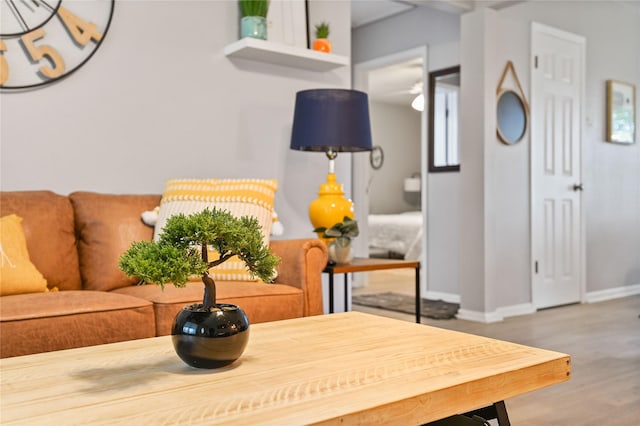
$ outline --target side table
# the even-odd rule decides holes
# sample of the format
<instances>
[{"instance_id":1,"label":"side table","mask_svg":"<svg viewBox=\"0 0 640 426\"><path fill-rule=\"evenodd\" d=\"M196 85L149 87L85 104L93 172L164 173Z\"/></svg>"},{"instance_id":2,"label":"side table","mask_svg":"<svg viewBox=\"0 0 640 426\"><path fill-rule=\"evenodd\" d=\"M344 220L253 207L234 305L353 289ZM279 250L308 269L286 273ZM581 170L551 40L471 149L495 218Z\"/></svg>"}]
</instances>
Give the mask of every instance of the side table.
<instances>
[{"instance_id":1,"label":"side table","mask_svg":"<svg viewBox=\"0 0 640 426\"><path fill-rule=\"evenodd\" d=\"M322 272L329 274L329 313L334 313L334 274L344 274L345 300L345 311L348 305L348 273L363 272L369 272L381 270L410 268L415 269L415 291L416 323L420 323L421 315L420 265L420 261L389 259L355 258L348 264L328 264Z\"/></svg>"}]
</instances>

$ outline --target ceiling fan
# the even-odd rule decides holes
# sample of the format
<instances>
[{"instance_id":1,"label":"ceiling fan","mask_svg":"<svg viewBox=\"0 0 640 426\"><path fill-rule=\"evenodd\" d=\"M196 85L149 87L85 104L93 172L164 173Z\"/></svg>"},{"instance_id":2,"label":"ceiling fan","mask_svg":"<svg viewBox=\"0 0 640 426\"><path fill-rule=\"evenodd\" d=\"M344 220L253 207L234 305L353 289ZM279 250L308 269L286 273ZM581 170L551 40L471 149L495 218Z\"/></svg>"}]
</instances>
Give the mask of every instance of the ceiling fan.
<instances>
[{"instance_id":1,"label":"ceiling fan","mask_svg":"<svg viewBox=\"0 0 640 426\"><path fill-rule=\"evenodd\" d=\"M418 111L424 111L424 98L423 89L424 85L422 80L420 79L412 84L408 89L396 91L388 95L390 96L397 97L401 97L405 100L401 103L406 104L410 98L411 100L411 107Z\"/></svg>"}]
</instances>

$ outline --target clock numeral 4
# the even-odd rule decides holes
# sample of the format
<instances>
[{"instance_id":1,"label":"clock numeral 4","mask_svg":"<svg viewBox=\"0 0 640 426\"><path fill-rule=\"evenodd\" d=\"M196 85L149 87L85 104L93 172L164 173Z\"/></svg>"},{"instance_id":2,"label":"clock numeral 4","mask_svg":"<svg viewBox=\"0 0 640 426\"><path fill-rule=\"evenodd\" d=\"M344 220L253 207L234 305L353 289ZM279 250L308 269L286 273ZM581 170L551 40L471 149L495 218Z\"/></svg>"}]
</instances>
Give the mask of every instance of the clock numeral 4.
<instances>
[{"instance_id":1,"label":"clock numeral 4","mask_svg":"<svg viewBox=\"0 0 640 426\"><path fill-rule=\"evenodd\" d=\"M8 79L9 73L9 69L8 64L4 56L5 55L0 55L0 85L3 85ZM5 52L7 49L5 44L4 41L0 40L0 52Z\"/></svg>"},{"instance_id":2,"label":"clock numeral 4","mask_svg":"<svg viewBox=\"0 0 640 426\"><path fill-rule=\"evenodd\" d=\"M91 40L100 41L102 37L102 33L98 32L96 24L82 20L68 10L60 6L57 13L66 28L77 43L84 46Z\"/></svg>"},{"instance_id":3,"label":"clock numeral 4","mask_svg":"<svg viewBox=\"0 0 640 426\"><path fill-rule=\"evenodd\" d=\"M57 51L53 47L46 45L36 46L34 41L44 37L45 33L43 28L40 28L24 35L21 37L21 41L33 61L39 61L46 57L51 63L53 67L46 66L42 66L39 70L45 77L54 78L61 76L65 70L65 64L63 59Z\"/></svg>"}]
</instances>

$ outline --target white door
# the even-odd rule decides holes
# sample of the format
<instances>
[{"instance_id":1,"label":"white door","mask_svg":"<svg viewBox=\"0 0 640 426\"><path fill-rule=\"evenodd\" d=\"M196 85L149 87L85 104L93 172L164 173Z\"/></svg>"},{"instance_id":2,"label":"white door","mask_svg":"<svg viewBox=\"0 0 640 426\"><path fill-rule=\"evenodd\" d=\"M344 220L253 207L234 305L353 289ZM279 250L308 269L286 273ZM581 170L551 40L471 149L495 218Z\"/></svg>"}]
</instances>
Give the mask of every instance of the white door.
<instances>
[{"instance_id":1,"label":"white door","mask_svg":"<svg viewBox=\"0 0 640 426\"><path fill-rule=\"evenodd\" d=\"M532 27L532 46L533 62L532 67L531 116L532 254L532 302L538 308L562 305L581 301L584 276L584 246L582 214L581 147L582 100L584 80L585 40L579 36L534 23Z\"/></svg>"}]
</instances>

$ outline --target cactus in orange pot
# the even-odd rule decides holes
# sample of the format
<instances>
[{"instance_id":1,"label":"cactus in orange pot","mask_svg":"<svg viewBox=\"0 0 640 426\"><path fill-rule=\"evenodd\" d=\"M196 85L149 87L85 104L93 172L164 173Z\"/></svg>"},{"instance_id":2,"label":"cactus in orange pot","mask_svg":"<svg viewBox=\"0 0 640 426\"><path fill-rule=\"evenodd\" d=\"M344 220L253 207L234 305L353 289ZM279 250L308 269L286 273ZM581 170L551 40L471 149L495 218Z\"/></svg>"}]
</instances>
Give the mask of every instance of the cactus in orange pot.
<instances>
[{"instance_id":1,"label":"cactus in orange pot","mask_svg":"<svg viewBox=\"0 0 640 426\"><path fill-rule=\"evenodd\" d=\"M325 22L321 22L321 23L315 26L316 32L316 39L313 44L313 50L330 53L332 47L330 41L328 40L329 32L329 24Z\"/></svg>"}]
</instances>

